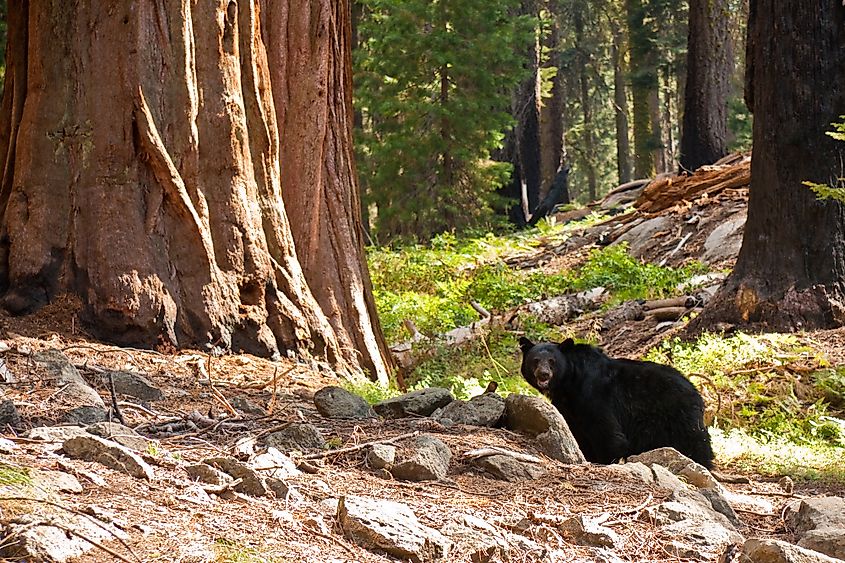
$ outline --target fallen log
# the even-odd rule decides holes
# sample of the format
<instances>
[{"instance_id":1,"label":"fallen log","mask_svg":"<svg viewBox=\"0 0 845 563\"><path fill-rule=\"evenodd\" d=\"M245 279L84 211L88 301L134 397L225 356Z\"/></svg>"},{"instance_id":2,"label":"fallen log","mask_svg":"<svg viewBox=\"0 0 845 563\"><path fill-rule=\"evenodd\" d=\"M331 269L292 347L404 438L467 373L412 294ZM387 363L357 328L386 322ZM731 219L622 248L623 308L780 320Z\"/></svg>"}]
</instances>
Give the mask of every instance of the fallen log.
<instances>
[{"instance_id":1,"label":"fallen log","mask_svg":"<svg viewBox=\"0 0 845 563\"><path fill-rule=\"evenodd\" d=\"M417 332L411 340L392 345L390 349L400 368L407 371L435 353L437 344L449 347L461 346L485 334L490 326L507 327L522 314L530 314L539 321L553 325L560 325L588 311L595 310L601 306L608 294L604 288L595 288L588 291L563 295L540 301L526 304L513 308L500 314L491 314L481 307L475 310L488 314L484 318L465 326L455 328L443 334L429 338Z\"/></svg>"},{"instance_id":2,"label":"fallen log","mask_svg":"<svg viewBox=\"0 0 845 563\"><path fill-rule=\"evenodd\" d=\"M733 164L722 166L704 166L691 175L675 175L654 180L645 187L634 205L640 212L654 214L674 206L683 201L689 201L702 196L713 196L725 190L745 187L750 184L750 158L746 157Z\"/></svg>"},{"instance_id":3,"label":"fallen log","mask_svg":"<svg viewBox=\"0 0 845 563\"><path fill-rule=\"evenodd\" d=\"M676 308L693 308L696 304L696 298L692 296L687 295L677 297L647 301L643 304L643 308L648 311L665 308L675 307Z\"/></svg>"},{"instance_id":4,"label":"fallen log","mask_svg":"<svg viewBox=\"0 0 845 563\"><path fill-rule=\"evenodd\" d=\"M691 308L683 307L665 307L646 311L646 317L650 317L659 322L664 321L676 321L680 319L685 315L694 312L700 312L702 308Z\"/></svg>"}]
</instances>

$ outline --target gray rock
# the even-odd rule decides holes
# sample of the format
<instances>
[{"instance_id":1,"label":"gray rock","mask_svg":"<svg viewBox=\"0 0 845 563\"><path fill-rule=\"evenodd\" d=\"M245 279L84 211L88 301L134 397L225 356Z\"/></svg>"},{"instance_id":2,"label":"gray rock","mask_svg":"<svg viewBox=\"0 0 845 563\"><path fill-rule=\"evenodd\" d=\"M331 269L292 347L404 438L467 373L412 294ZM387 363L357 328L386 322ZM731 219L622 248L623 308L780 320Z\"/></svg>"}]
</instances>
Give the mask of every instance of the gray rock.
<instances>
[{"instance_id":1,"label":"gray rock","mask_svg":"<svg viewBox=\"0 0 845 563\"><path fill-rule=\"evenodd\" d=\"M113 380L116 393L129 396L142 401L157 401L164 398L163 392L148 379L144 375L129 371L116 370L104 372L103 376L107 383L110 373Z\"/></svg>"},{"instance_id":2,"label":"gray rock","mask_svg":"<svg viewBox=\"0 0 845 563\"><path fill-rule=\"evenodd\" d=\"M91 435L85 435L68 439L62 444L62 449L66 455L75 458L98 462L106 466L134 477L146 479L152 481L154 476L152 469L140 456L131 450L115 442Z\"/></svg>"},{"instance_id":3,"label":"gray rock","mask_svg":"<svg viewBox=\"0 0 845 563\"><path fill-rule=\"evenodd\" d=\"M615 548L620 544L621 540L617 533L609 528L600 525L594 521L583 516L573 516L565 520L559 525L559 529L565 538L571 542L580 545L599 547Z\"/></svg>"},{"instance_id":4,"label":"gray rock","mask_svg":"<svg viewBox=\"0 0 845 563\"><path fill-rule=\"evenodd\" d=\"M21 516L0 524L0 535L5 539L0 546L0 558L33 563L63 562L81 555L96 547L81 537L101 543L115 538L126 539L128 534L108 523L97 521L89 516L62 511L58 509L41 507L41 513ZM64 529L44 524L50 521L60 526L77 531L80 534L68 534ZM44 509L49 514L43 514Z\"/></svg>"},{"instance_id":5,"label":"gray rock","mask_svg":"<svg viewBox=\"0 0 845 563\"><path fill-rule=\"evenodd\" d=\"M707 469L679 452L675 449L670 447L663 447L629 457L627 461L641 463L648 465L658 464L666 468L674 474L682 477L689 483L698 488L720 488L721 486Z\"/></svg>"},{"instance_id":6,"label":"gray rock","mask_svg":"<svg viewBox=\"0 0 845 563\"><path fill-rule=\"evenodd\" d=\"M366 548L380 550L400 559L416 562L436 561L445 558L449 553L452 542L435 529L422 525L409 507L397 502L362 497L348 496L340 499L337 511L337 520L344 534L358 544Z\"/></svg>"},{"instance_id":7,"label":"gray rock","mask_svg":"<svg viewBox=\"0 0 845 563\"><path fill-rule=\"evenodd\" d=\"M410 481L441 480L446 477L452 454L449 448L439 439L426 435L421 435L406 443L402 450L402 454L399 459L390 470L391 474L396 478Z\"/></svg>"},{"instance_id":8,"label":"gray rock","mask_svg":"<svg viewBox=\"0 0 845 563\"><path fill-rule=\"evenodd\" d=\"M261 417L267 415L267 411L262 407L258 405L245 396L237 396L230 399L230 404L236 409L242 413Z\"/></svg>"},{"instance_id":9,"label":"gray rock","mask_svg":"<svg viewBox=\"0 0 845 563\"><path fill-rule=\"evenodd\" d=\"M668 479L661 471L664 469L681 478L697 489L700 494L714 510L722 514L729 520L733 527L737 527L742 524L725 496L729 493L712 475L706 468L688 458L673 448L663 447L630 457L629 462L649 465L655 473L655 477L664 479L662 485L671 490L682 491L681 487L673 480ZM695 499L700 501L699 497L695 494Z\"/></svg>"},{"instance_id":10,"label":"gray rock","mask_svg":"<svg viewBox=\"0 0 845 563\"><path fill-rule=\"evenodd\" d=\"M630 462L605 466L605 470L638 480L645 484L649 484L653 483L655 478L651 468L641 463L628 461Z\"/></svg>"},{"instance_id":11,"label":"gray rock","mask_svg":"<svg viewBox=\"0 0 845 563\"><path fill-rule=\"evenodd\" d=\"M544 470L536 464L517 460L510 456L502 454L497 454L474 459L472 462L473 465L485 471L498 479L510 482L517 482L536 479L545 474Z\"/></svg>"},{"instance_id":12,"label":"gray rock","mask_svg":"<svg viewBox=\"0 0 845 563\"><path fill-rule=\"evenodd\" d=\"M334 386L330 386L317 391L314 395L314 402L318 411L323 416L329 418L353 419L368 418L376 417L375 413L368 403L362 398L349 392L342 388Z\"/></svg>"},{"instance_id":13,"label":"gray rock","mask_svg":"<svg viewBox=\"0 0 845 563\"><path fill-rule=\"evenodd\" d=\"M116 422L98 422L87 427L87 432L91 434L112 440L128 448L141 452L146 452L151 442L130 428Z\"/></svg>"},{"instance_id":14,"label":"gray rock","mask_svg":"<svg viewBox=\"0 0 845 563\"><path fill-rule=\"evenodd\" d=\"M790 506L786 514L786 521L792 531L800 536L808 531L823 528L845 528L845 498L831 496L804 499L796 506Z\"/></svg>"},{"instance_id":15,"label":"gray rock","mask_svg":"<svg viewBox=\"0 0 845 563\"><path fill-rule=\"evenodd\" d=\"M540 397L532 397L516 394L510 394L505 401L505 416L507 427L512 430L526 433L531 436L537 438L538 444L547 455L564 463L574 464L585 463L584 458L564 419L555 407Z\"/></svg>"},{"instance_id":16,"label":"gray rock","mask_svg":"<svg viewBox=\"0 0 845 563\"><path fill-rule=\"evenodd\" d=\"M203 459L204 463L221 471L236 479L242 479L242 482L234 486L233 490L240 493L252 496L260 497L268 494L269 490L264 480L256 470L233 458L223 457Z\"/></svg>"},{"instance_id":17,"label":"gray rock","mask_svg":"<svg viewBox=\"0 0 845 563\"><path fill-rule=\"evenodd\" d=\"M36 364L47 371L48 376L54 381L55 387L60 388L60 392L56 394L56 398L83 405L105 408L103 400L93 388L87 384L77 370L63 353L54 349L33 353L31 357Z\"/></svg>"},{"instance_id":18,"label":"gray rock","mask_svg":"<svg viewBox=\"0 0 845 563\"><path fill-rule=\"evenodd\" d=\"M817 498L804 499L798 504L797 510L793 504L787 511L786 520L788 525L797 536L799 546L818 551L832 557L845 559L845 498L837 497L819 497Z\"/></svg>"},{"instance_id":19,"label":"gray rock","mask_svg":"<svg viewBox=\"0 0 845 563\"><path fill-rule=\"evenodd\" d=\"M742 242L744 227L747 217L747 212L743 209L722 221L710 234L704 242L704 253L700 260L707 264L713 264L736 257L740 249Z\"/></svg>"},{"instance_id":20,"label":"gray rock","mask_svg":"<svg viewBox=\"0 0 845 563\"><path fill-rule=\"evenodd\" d=\"M512 548L511 534L477 517L467 514L459 514L444 525L439 531L453 543L452 551L468 561L483 562L508 561L508 553Z\"/></svg>"},{"instance_id":21,"label":"gray rock","mask_svg":"<svg viewBox=\"0 0 845 563\"><path fill-rule=\"evenodd\" d=\"M38 470L30 469L29 474L33 481L46 490L74 493L79 493L83 492L83 488L78 479L74 476L65 472L48 470Z\"/></svg>"},{"instance_id":22,"label":"gray rock","mask_svg":"<svg viewBox=\"0 0 845 563\"><path fill-rule=\"evenodd\" d=\"M752 563L833 563L839 560L811 550L796 546L784 541L769 539L750 538L744 543L742 551L743 562Z\"/></svg>"},{"instance_id":23,"label":"gray rock","mask_svg":"<svg viewBox=\"0 0 845 563\"><path fill-rule=\"evenodd\" d=\"M435 418L439 420L447 419L457 424L491 427L498 423L505 411L505 400L496 393L485 393L474 397L467 401L455 400L446 405Z\"/></svg>"},{"instance_id":24,"label":"gray rock","mask_svg":"<svg viewBox=\"0 0 845 563\"><path fill-rule=\"evenodd\" d=\"M254 456L250 461L250 466L263 475L267 477L283 480L298 476L302 473L297 467L292 459L273 447L268 447L267 452Z\"/></svg>"},{"instance_id":25,"label":"gray rock","mask_svg":"<svg viewBox=\"0 0 845 563\"><path fill-rule=\"evenodd\" d=\"M271 477L265 479L266 484L275 497L279 499L284 500L289 503L297 504L304 499L297 489L285 481Z\"/></svg>"},{"instance_id":26,"label":"gray rock","mask_svg":"<svg viewBox=\"0 0 845 563\"><path fill-rule=\"evenodd\" d=\"M199 463L186 466L184 468L191 480L206 483L213 485L224 485L232 482L234 478L228 474L214 467L205 463Z\"/></svg>"},{"instance_id":27,"label":"gray rock","mask_svg":"<svg viewBox=\"0 0 845 563\"><path fill-rule=\"evenodd\" d=\"M662 215L646 220L631 229L619 237L612 245L620 244L626 241L629 245L629 250L632 255L639 258L645 255L648 251L662 243L662 239L653 236L660 232L671 229L673 220L669 215Z\"/></svg>"},{"instance_id":28,"label":"gray rock","mask_svg":"<svg viewBox=\"0 0 845 563\"><path fill-rule=\"evenodd\" d=\"M90 435L85 429L75 425L71 426L35 427L24 434L24 437L34 440L38 440L48 442L64 442L69 439L80 436L86 436Z\"/></svg>"},{"instance_id":29,"label":"gray rock","mask_svg":"<svg viewBox=\"0 0 845 563\"><path fill-rule=\"evenodd\" d=\"M434 387L415 391L377 403L373 407L376 413L385 418L390 419L402 418L413 415L424 416L429 416L436 410L445 406L452 402L454 398L448 389Z\"/></svg>"},{"instance_id":30,"label":"gray rock","mask_svg":"<svg viewBox=\"0 0 845 563\"><path fill-rule=\"evenodd\" d=\"M19 411L13 401L8 399L0 401L0 429L5 428L7 425L16 428L20 426L22 421Z\"/></svg>"},{"instance_id":31,"label":"gray rock","mask_svg":"<svg viewBox=\"0 0 845 563\"><path fill-rule=\"evenodd\" d=\"M0 437L0 454L4 454L9 455L13 453L17 448L16 444L10 440Z\"/></svg>"},{"instance_id":32,"label":"gray rock","mask_svg":"<svg viewBox=\"0 0 845 563\"><path fill-rule=\"evenodd\" d=\"M667 501L655 506L646 507L640 515L640 519L644 521L651 522L658 526L667 526L687 519L700 520L705 520L709 519L709 512L703 507L695 503L684 503L676 501Z\"/></svg>"},{"instance_id":33,"label":"gray rock","mask_svg":"<svg viewBox=\"0 0 845 563\"><path fill-rule=\"evenodd\" d=\"M86 406L75 407L66 412L62 418L63 422L70 424L85 425L90 425L98 422L102 422L108 420L108 411L101 407L97 406Z\"/></svg>"},{"instance_id":34,"label":"gray rock","mask_svg":"<svg viewBox=\"0 0 845 563\"><path fill-rule=\"evenodd\" d=\"M290 451L295 450L303 452L312 449L324 449L326 445L326 440L318 428L311 424L303 423L294 423L280 431L269 434L265 437L264 442L267 446L271 446L283 451Z\"/></svg>"},{"instance_id":35,"label":"gray rock","mask_svg":"<svg viewBox=\"0 0 845 563\"><path fill-rule=\"evenodd\" d=\"M670 552L682 558L715 560L728 544L740 544L744 542L744 538L733 529L713 520L703 520L695 518L690 518L660 528L659 532L661 536L671 539L667 547Z\"/></svg>"},{"instance_id":36,"label":"gray rock","mask_svg":"<svg viewBox=\"0 0 845 563\"><path fill-rule=\"evenodd\" d=\"M799 546L825 554L836 559L845 561L845 529L839 528L821 528L805 532L798 542Z\"/></svg>"},{"instance_id":37,"label":"gray rock","mask_svg":"<svg viewBox=\"0 0 845 563\"><path fill-rule=\"evenodd\" d=\"M394 463L396 456L396 447L391 445L383 444L375 444L370 447L367 456L367 460L371 467L377 469L381 469L389 466Z\"/></svg>"}]
</instances>

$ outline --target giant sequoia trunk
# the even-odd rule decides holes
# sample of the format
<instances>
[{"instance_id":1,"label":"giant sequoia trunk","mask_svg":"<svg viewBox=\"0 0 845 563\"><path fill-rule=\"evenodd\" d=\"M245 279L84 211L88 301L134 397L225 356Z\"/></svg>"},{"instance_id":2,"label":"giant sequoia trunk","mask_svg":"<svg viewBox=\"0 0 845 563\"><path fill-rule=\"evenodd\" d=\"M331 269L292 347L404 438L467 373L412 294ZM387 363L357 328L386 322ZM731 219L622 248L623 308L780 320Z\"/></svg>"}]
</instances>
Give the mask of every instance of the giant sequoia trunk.
<instances>
[{"instance_id":1,"label":"giant sequoia trunk","mask_svg":"<svg viewBox=\"0 0 845 563\"><path fill-rule=\"evenodd\" d=\"M727 154L727 104L733 73L733 54L730 33L730 0L690 0L689 11L689 28L687 60L687 78L685 94L680 163L682 169L693 170L705 164L711 164Z\"/></svg>"},{"instance_id":2,"label":"giant sequoia trunk","mask_svg":"<svg viewBox=\"0 0 845 563\"><path fill-rule=\"evenodd\" d=\"M357 366L360 358L339 339L311 292L296 255L281 190L282 161L262 17L257 2L217 1L198 9L188 0L92 2L10 3L10 49L0 124L2 243L0 267L4 306L18 314L34 310L64 291L81 296L84 318L96 334L121 343L151 346L163 340L180 346L212 345L264 354L312 349L332 361ZM337 231L321 231L337 248L359 258L353 185L348 182L319 188L303 182L285 189L311 193L313 204L291 210L298 221L314 208L325 214L349 204L352 223L341 220ZM332 107L323 151L310 154L341 178L351 173L351 164L335 153L346 151L345 106ZM337 103L334 81L310 94ZM348 14L336 13L336 26L346 25ZM279 29L278 41L297 29ZM308 144L311 129L298 139Z\"/></svg>"},{"instance_id":3,"label":"giant sequoia trunk","mask_svg":"<svg viewBox=\"0 0 845 563\"><path fill-rule=\"evenodd\" d=\"M309 0L307 9L299 2L262 0L273 90L280 135L281 177L282 194L287 209L297 211L291 225L298 256L310 288L333 326L342 347L358 352L361 364L378 380L387 382L389 358L372 297L371 283L365 260L359 190L352 149L351 46L350 8L348 0Z\"/></svg>"},{"instance_id":4,"label":"giant sequoia trunk","mask_svg":"<svg viewBox=\"0 0 845 563\"><path fill-rule=\"evenodd\" d=\"M837 0L751 0L748 51L749 84L754 86L746 94L754 114L754 147L748 216L743 243L734 271L709 309L698 319L701 327L719 319L741 324L761 324L776 329L789 329L840 326L845 320L845 212L841 203L819 200L802 182L828 183L842 176L842 164L845 160L845 145L824 134L845 109L845 7Z\"/></svg>"}]
</instances>

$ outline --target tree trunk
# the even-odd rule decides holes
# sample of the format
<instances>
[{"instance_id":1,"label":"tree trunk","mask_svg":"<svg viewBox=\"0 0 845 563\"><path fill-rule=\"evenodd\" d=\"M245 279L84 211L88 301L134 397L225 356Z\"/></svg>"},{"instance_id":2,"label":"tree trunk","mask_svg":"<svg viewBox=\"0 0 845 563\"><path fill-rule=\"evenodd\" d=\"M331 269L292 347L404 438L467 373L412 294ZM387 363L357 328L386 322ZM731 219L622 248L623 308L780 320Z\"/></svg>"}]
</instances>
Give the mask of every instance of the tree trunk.
<instances>
[{"instance_id":1,"label":"tree trunk","mask_svg":"<svg viewBox=\"0 0 845 563\"><path fill-rule=\"evenodd\" d=\"M290 223L299 260L309 286L332 326L342 347L358 355L358 361L376 381L387 383L390 359L377 316L365 257L359 191L352 148L351 13L348 0L310 0L307 9L299 2L262 0L275 107L279 125L282 193L287 208L297 210Z\"/></svg>"},{"instance_id":2,"label":"tree trunk","mask_svg":"<svg viewBox=\"0 0 845 563\"><path fill-rule=\"evenodd\" d=\"M539 73L540 51L538 39L534 38L526 49L527 76L518 86L512 99L512 113L516 123L514 134L511 138L514 146L509 152L512 156L514 168L509 192L519 194L523 212L523 220L527 221L540 202L540 187L542 178L540 138L540 94ZM529 15L538 18L536 3L532 0L524 0L520 9L520 15Z\"/></svg>"},{"instance_id":3,"label":"tree trunk","mask_svg":"<svg viewBox=\"0 0 845 563\"><path fill-rule=\"evenodd\" d=\"M597 182L595 166L595 153L593 132L592 105L589 94L589 83L587 69L586 53L581 46L585 43L584 34L584 25L583 14L581 10L574 10L574 27L576 43L578 47L577 58L578 77L583 123L583 141L584 145L583 162L587 177L589 201L595 201L597 197Z\"/></svg>"},{"instance_id":4,"label":"tree trunk","mask_svg":"<svg viewBox=\"0 0 845 563\"><path fill-rule=\"evenodd\" d=\"M614 71L614 100L618 181L620 185L631 181L630 147L628 117L628 104L625 84L624 55L624 37L620 26L614 20L613 27L612 59Z\"/></svg>"},{"instance_id":5,"label":"tree trunk","mask_svg":"<svg viewBox=\"0 0 845 563\"><path fill-rule=\"evenodd\" d=\"M541 168L542 172L539 199L545 198L558 171L565 162L564 128L565 90L560 53L561 47L560 8L556 0L552 0L547 3L551 21L551 28L547 36L545 48L549 54L545 65L559 69L552 80L551 95L545 101L541 108ZM567 192L564 203L569 203L569 196Z\"/></svg>"},{"instance_id":6,"label":"tree trunk","mask_svg":"<svg viewBox=\"0 0 845 563\"><path fill-rule=\"evenodd\" d=\"M3 183L0 187L1 238L0 267L4 306L16 313L31 312L63 292L81 296L84 319L95 334L122 344L152 346L163 341L180 346L215 346L263 354L311 349L338 365L357 367L359 359L337 336L311 292L296 255L280 185L280 165L287 173L289 153L281 155L266 47L268 29L256 2L220 1L198 10L188 1L138 3L125 0L107 3L84 1L11 4L10 20L15 22L0 124L4 144ZM308 194L308 204L292 208L297 217L331 213L331 230L323 220L308 224L339 252L360 247L356 192L350 186L354 170L348 150L348 90L335 91L339 84L348 87L348 58L331 51L321 63L333 72L320 88L294 82L296 67L283 67L273 84L291 84L317 98L330 98L331 118L319 138L308 137L315 129L298 131L298 143L316 148L307 157L320 163L322 182L311 184L305 176L287 186L288 191ZM343 263L326 265L326 276L338 275L361 257L356 253ZM333 12L333 22L341 30L349 23L346 12ZM300 251L310 267L317 250ZM368 289L362 280L357 299L365 301ZM275 40L297 42L300 36L283 35ZM335 287L331 282L316 287L321 291Z\"/></svg>"},{"instance_id":7,"label":"tree trunk","mask_svg":"<svg viewBox=\"0 0 845 563\"><path fill-rule=\"evenodd\" d=\"M681 143L680 168L692 171L703 165L715 162L727 154L727 105L733 73L733 55L729 13L730 9L730 0L690 0L687 64L687 77Z\"/></svg>"},{"instance_id":8,"label":"tree trunk","mask_svg":"<svg viewBox=\"0 0 845 563\"><path fill-rule=\"evenodd\" d=\"M841 202L821 201L801 182L829 183L842 176L841 162L845 161L845 144L824 134L845 109L845 6L825 0L752 0L749 34L748 69L752 72L754 125L754 146L748 216L743 243L735 268L710 308L701 316L698 326L705 327L716 321L762 325L768 328L788 330L840 326L845 320L845 211Z\"/></svg>"},{"instance_id":9,"label":"tree trunk","mask_svg":"<svg viewBox=\"0 0 845 563\"><path fill-rule=\"evenodd\" d=\"M657 79L654 49L651 43L649 30L645 27L645 11L641 0L626 0L626 8L630 49L631 79L634 144L634 163L635 175L640 178L651 177L654 173L654 152L659 143L652 128L650 101L657 93Z\"/></svg>"}]
</instances>

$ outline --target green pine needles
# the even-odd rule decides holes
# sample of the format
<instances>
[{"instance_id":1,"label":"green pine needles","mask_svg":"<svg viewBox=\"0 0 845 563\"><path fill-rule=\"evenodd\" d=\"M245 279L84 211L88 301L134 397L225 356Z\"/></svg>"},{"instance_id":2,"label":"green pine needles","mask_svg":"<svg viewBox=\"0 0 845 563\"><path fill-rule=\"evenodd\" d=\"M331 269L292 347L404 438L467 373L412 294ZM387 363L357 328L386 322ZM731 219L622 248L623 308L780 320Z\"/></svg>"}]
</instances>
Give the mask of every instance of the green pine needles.
<instances>
[{"instance_id":1,"label":"green pine needles","mask_svg":"<svg viewBox=\"0 0 845 563\"><path fill-rule=\"evenodd\" d=\"M496 189L508 180L510 165L492 161L489 154L501 146L507 129L511 126L510 91L523 75L520 46L532 40L533 28L528 19L511 16L519 2L512 0L364 0L359 32L362 42L355 55L356 105L362 119L362 130L357 133L358 164L361 172L362 189L375 236L383 243L394 239L426 240L435 233L481 225L490 220Z\"/></svg>"}]
</instances>

